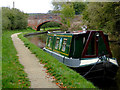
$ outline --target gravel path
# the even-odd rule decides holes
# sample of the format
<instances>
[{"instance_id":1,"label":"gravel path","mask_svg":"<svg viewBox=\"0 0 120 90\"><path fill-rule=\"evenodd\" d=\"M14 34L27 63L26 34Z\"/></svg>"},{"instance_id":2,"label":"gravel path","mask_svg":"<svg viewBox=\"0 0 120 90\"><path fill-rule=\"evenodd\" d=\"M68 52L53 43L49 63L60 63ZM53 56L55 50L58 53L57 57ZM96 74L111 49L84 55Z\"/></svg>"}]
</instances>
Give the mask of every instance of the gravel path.
<instances>
[{"instance_id":1,"label":"gravel path","mask_svg":"<svg viewBox=\"0 0 120 90\"><path fill-rule=\"evenodd\" d=\"M48 76L45 72L47 70L45 69L43 64L40 64L39 60L37 59L35 55L31 53L27 47L25 47L23 42L19 39L17 35L20 33L15 33L17 34L13 34L11 37L13 41L15 47L18 53L20 63L24 66L24 70L28 75L28 77L31 82L31 88L59 88L56 84L51 81L55 80L51 78L53 77Z\"/></svg>"}]
</instances>

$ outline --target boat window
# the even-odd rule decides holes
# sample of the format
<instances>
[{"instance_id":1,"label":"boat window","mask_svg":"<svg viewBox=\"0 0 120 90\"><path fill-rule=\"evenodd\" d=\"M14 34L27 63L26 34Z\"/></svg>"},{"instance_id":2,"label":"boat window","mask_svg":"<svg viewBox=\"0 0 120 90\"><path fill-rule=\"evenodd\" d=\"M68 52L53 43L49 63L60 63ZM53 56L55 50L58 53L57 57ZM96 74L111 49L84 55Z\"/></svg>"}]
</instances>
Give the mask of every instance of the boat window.
<instances>
[{"instance_id":1,"label":"boat window","mask_svg":"<svg viewBox=\"0 0 120 90\"><path fill-rule=\"evenodd\" d=\"M62 37L60 40L59 47L59 51L61 49L62 41Z\"/></svg>"},{"instance_id":2,"label":"boat window","mask_svg":"<svg viewBox=\"0 0 120 90\"><path fill-rule=\"evenodd\" d=\"M99 56L109 54L105 44L104 41L101 36L99 36L98 49Z\"/></svg>"},{"instance_id":3,"label":"boat window","mask_svg":"<svg viewBox=\"0 0 120 90\"><path fill-rule=\"evenodd\" d=\"M95 36L93 36L89 43L86 55L96 55L96 46L95 43L96 45L95 40Z\"/></svg>"},{"instance_id":4,"label":"boat window","mask_svg":"<svg viewBox=\"0 0 120 90\"><path fill-rule=\"evenodd\" d=\"M60 38L57 38L56 42L55 49L58 49Z\"/></svg>"},{"instance_id":5,"label":"boat window","mask_svg":"<svg viewBox=\"0 0 120 90\"><path fill-rule=\"evenodd\" d=\"M51 36L49 39L48 46L50 48Z\"/></svg>"},{"instance_id":6,"label":"boat window","mask_svg":"<svg viewBox=\"0 0 120 90\"><path fill-rule=\"evenodd\" d=\"M65 51L66 47L67 39L64 39L62 47L62 51Z\"/></svg>"},{"instance_id":7,"label":"boat window","mask_svg":"<svg viewBox=\"0 0 120 90\"><path fill-rule=\"evenodd\" d=\"M85 44L85 37L83 37L83 44Z\"/></svg>"},{"instance_id":8,"label":"boat window","mask_svg":"<svg viewBox=\"0 0 120 90\"><path fill-rule=\"evenodd\" d=\"M47 37L46 42L46 47L48 45L48 41L49 37Z\"/></svg>"}]
</instances>

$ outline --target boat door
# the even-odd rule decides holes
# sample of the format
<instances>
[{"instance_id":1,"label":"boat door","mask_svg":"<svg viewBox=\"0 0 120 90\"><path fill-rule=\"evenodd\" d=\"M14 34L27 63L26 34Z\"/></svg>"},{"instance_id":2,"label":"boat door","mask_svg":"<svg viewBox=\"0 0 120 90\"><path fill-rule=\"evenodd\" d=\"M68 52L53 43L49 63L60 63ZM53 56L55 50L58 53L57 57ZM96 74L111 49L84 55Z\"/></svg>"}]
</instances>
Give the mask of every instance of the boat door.
<instances>
[{"instance_id":1,"label":"boat door","mask_svg":"<svg viewBox=\"0 0 120 90\"><path fill-rule=\"evenodd\" d=\"M104 55L108 55L106 56L112 57L111 51L110 50L108 41L107 36L104 35L102 31L87 31L88 37L87 36L86 42L84 46L84 48L82 54L82 58L91 58L98 57Z\"/></svg>"}]
</instances>

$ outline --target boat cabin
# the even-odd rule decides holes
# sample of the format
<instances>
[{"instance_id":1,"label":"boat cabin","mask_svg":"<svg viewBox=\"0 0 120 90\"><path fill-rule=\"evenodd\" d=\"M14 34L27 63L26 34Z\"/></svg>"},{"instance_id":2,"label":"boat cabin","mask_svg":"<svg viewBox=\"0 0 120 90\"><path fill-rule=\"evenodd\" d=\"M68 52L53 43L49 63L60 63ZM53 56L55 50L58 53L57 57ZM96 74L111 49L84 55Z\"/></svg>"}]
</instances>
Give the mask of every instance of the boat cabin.
<instances>
[{"instance_id":1,"label":"boat cabin","mask_svg":"<svg viewBox=\"0 0 120 90\"><path fill-rule=\"evenodd\" d=\"M113 57L112 56L109 46L108 39L108 35L103 34L103 32L101 31L77 31L79 32L65 33L50 33L49 32L48 37L46 41L46 47L44 47L50 50L60 54L66 57L73 58L92 58L101 56L105 55L109 57Z\"/></svg>"},{"instance_id":2,"label":"boat cabin","mask_svg":"<svg viewBox=\"0 0 120 90\"><path fill-rule=\"evenodd\" d=\"M118 69L118 64L116 59L111 57L113 56L112 55L109 46L108 39L108 35L105 34L101 31L76 31L78 32L60 33L49 33L46 42L46 46L43 50L49 53L61 62L68 66L69 67L73 68L78 71L79 71L81 75L82 75L88 79L90 80L92 79L96 79L105 80L109 78L109 79L113 79L115 76Z\"/></svg>"}]
</instances>

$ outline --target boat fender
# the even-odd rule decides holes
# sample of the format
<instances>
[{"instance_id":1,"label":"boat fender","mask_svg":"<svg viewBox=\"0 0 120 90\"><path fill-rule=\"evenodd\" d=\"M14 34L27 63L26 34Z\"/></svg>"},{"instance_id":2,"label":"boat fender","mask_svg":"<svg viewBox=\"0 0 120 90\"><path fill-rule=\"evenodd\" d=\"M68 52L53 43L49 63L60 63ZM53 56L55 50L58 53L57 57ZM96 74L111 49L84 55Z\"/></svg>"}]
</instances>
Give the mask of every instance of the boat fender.
<instances>
[{"instance_id":1,"label":"boat fender","mask_svg":"<svg viewBox=\"0 0 120 90\"><path fill-rule=\"evenodd\" d=\"M48 30L48 35L50 33Z\"/></svg>"}]
</instances>

